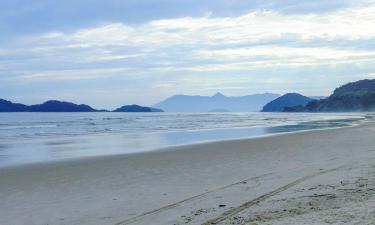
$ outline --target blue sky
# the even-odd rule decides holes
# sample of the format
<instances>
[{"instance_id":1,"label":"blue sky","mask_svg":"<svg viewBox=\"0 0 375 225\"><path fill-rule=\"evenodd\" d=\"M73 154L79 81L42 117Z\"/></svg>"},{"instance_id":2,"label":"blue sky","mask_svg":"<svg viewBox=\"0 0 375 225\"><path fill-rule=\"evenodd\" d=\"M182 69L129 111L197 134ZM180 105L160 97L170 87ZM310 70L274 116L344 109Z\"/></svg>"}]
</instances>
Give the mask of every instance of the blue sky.
<instances>
[{"instance_id":1,"label":"blue sky","mask_svg":"<svg viewBox=\"0 0 375 225\"><path fill-rule=\"evenodd\" d=\"M114 108L121 105L133 103L151 105L173 94L211 95L219 91L227 95L242 95L267 92L281 93L298 92L307 95L328 95L338 86L347 82L367 78L375 78L375 0L330 0L280 0L276 1L214 0L203 1L197 0L184 1L180 0L106 0L67 0L63 1L41 0L1 0L0 5L0 98L31 104L51 99L57 99L90 104L99 108Z\"/></svg>"}]
</instances>

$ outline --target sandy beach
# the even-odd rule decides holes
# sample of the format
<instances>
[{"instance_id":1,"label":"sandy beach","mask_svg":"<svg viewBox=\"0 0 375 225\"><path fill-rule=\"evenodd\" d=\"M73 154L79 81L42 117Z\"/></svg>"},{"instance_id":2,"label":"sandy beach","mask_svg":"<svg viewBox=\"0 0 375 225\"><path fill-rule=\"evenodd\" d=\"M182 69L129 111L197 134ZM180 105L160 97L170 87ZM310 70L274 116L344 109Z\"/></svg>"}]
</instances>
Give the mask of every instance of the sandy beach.
<instances>
[{"instance_id":1,"label":"sandy beach","mask_svg":"<svg viewBox=\"0 0 375 225\"><path fill-rule=\"evenodd\" d=\"M360 126L286 134L253 139L226 141L177 147L145 153L92 158L88 159L5 168L0 169L0 225L118 225L135 224L140 225L209 224L375 224L375 123L370 121Z\"/></svg>"}]
</instances>

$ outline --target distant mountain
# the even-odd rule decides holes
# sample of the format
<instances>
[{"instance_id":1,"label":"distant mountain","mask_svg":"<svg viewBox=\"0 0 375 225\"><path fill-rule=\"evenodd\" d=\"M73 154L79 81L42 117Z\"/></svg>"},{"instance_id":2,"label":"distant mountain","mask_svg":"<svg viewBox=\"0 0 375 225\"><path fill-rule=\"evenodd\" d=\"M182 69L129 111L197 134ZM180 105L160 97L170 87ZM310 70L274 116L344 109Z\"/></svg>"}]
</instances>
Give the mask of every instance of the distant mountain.
<instances>
[{"instance_id":1,"label":"distant mountain","mask_svg":"<svg viewBox=\"0 0 375 225\"><path fill-rule=\"evenodd\" d=\"M0 99L0 112L111 112L107 110L97 110L87 105L83 104L78 105L70 102L66 102L54 100L47 101L41 104L33 105L28 106L23 104L15 103L2 99ZM162 110L154 108L135 105L128 105L117 109L112 112L163 112Z\"/></svg>"},{"instance_id":2,"label":"distant mountain","mask_svg":"<svg viewBox=\"0 0 375 225\"><path fill-rule=\"evenodd\" d=\"M310 102L304 107L295 107L285 108L285 111L292 112L348 112L371 111L375 111L375 80L361 80L356 82L346 84L336 89L332 95L325 99L319 100L315 100Z\"/></svg>"},{"instance_id":3,"label":"distant mountain","mask_svg":"<svg viewBox=\"0 0 375 225\"><path fill-rule=\"evenodd\" d=\"M309 102L314 100L310 98L297 93L288 93L270 102L263 107L262 112L283 112L285 107L292 107L297 106L299 105L304 106Z\"/></svg>"},{"instance_id":4,"label":"distant mountain","mask_svg":"<svg viewBox=\"0 0 375 225\"><path fill-rule=\"evenodd\" d=\"M28 106L24 105L25 104L13 103L12 102L2 99L0 99L0 112L26 112L28 108Z\"/></svg>"},{"instance_id":5,"label":"distant mountain","mask_svg":"<svg viewBox=\"0 0 375 225\"><path fill-rule=\"evenodd\" d=\"M156 108L147 107L136 105L125 105L113 111L114 112L162 112L164 111Z\"/></svg>"},{"instance_id":6,"label":"distant mountain","mask_svg":"<svg viewBox=\"0 0 375 225\"><path fill-rule=\"evenodd\" d=\"M98 111L94 109L89 106L85 105L77 105L73 103L67 102L58 101L54 100L48 101L42 104L28 106L23 104L15 103L6 100L0 99L0 112L94 112Z\"/></svg>"},{"instance_id":7,"label":"distant mountain","mask_svg":"<svg viewBox=\"0 0 375 225\"><path fill-rule=\"evenodd\" d=\"M94 109L87 105L82 104L78 105L70 102L65 102L53 100L49 100L51 101L47 101L42 104L28 106L28 111L31 112L95 112L98 111Z\"/></svg>"},{"instance_id":8,"label":"distant mountain","mask_svg":"<svg viewBox=\"0 0 375 225\"><path fill-rule=\"evenodd\" d=\"M314 100L320 100L326 98L327 98L327 96L306 96Z\"/></svg>"},{"instance_id":9,"label":"distant mountain","mask_svg":"<svg viewBox=\"0 0 375 225\"><path fill-rule=\"evenodd\" d=\"M235 112L249 112L260 111L265 104L275 99L280 96L278 94L274 94L268 93L234 97L228 97L220 93L218 93L212 96L198 96L180 95L176 95L172 96L161 102L156 104L154 107L162 109L168 112L208 112L219 109L221 110Z\"/></svg>"},{"instance_id":10,"label":"distant mountain","mask_svg":"<svg viewBox=\"0 0 375 225\"><path fill-rule=\"evenodd\" d=\"M308 112L308 109L307 111L306 106L298 105L299 106L285 107L283 111L284 112ZM318 100L314 100L312 101L316 101Z\"/></svg>"}]
</instances>

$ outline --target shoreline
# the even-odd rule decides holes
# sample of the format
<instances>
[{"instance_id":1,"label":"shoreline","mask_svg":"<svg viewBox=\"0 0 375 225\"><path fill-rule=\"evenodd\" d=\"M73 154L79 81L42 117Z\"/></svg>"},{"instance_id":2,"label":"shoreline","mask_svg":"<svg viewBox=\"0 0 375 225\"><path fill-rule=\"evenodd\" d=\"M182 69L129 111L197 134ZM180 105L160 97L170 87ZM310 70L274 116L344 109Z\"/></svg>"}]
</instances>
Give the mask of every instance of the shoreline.
<instances>
[{"instance_id":1,"label":"shoreline","mask_svg":"<svg viewBox=\"0 0 375 225\"><path fill-rule=\"evenodd\" d=\"M317 132L327 130L341 129L350 128L363 125L369 120L365 118L357 121L361 123L355 124L332 127L317 128L296 130L297 131L283 131L252 136L236 138L221 139L217 139L202 141L197 141L192 143L182 144L178 144L150 149L143 150L138 152L118 153L119 154L100 155L86 156L74 158L67 158L45 161L30 162L22 164L17 164L4 166L0 166L0 170L10 170L15 169L30 168L34 166L52 166L55 164L62 165L67 164L78 163L88 161L92 162L98 160L109 160L120 157L127 157L133 155L145 154L161 152L178 151L186 147L206 147L205 145L225 143L229 142L230 143L240 141L268 138L269 137L287 135L309 132ZM288 125L274 126L261 126L228 129L230 130L246 129L257 128L269 128L282 127L290 125L299 125L297 124L286 124ZM91 137L105 137L114 134L108 133L104 134L97 134L85 135ZM211 129L215 131L218 130L229 130L226 128L219 129ZM166 133L173 133L177 131L171 131ZM195 131L188 131L191 132L199 132L200 130ZM118 133L114 135L122 135Z\"/></svg>"},{"instance_id":2,"label":"shoreline","mask_svg":"<svg viewBox=\"0 0 375 225\"><path fill-rule=\"evenodd\" d=\"M96 157L63 162L32 165L0 169L0 197L2 201L0 208L0 224L22 225L27 221L31 224L77 224L81 225L150 224L201 224L216 218L230 210L288 185L303 178L312 183L314 179L319 186L342 176L342 166L356 168L360 165L371 164L375 154L373 150L374 142L371 134L375 131L375 125L371 120L360 125L348 127L285 133L264 137L236 140L231 140L166 148L161 150L127 155ZM261 212L274 208L265 201L266 205L257 210ZM241 211L243 219L255 214L245 211L253 206ZM282 218L289 221L297 215L287 214ZM224 224L228 224L227 219L233 219L237 214L220 221ZM281 192L271 196L278 197L285 192ZM351 175L352 172L345 170L345 174ZM311 215L308 210L302 215ZM305 180L296 186L306 184Z\"/></svg>"}]
</instances>

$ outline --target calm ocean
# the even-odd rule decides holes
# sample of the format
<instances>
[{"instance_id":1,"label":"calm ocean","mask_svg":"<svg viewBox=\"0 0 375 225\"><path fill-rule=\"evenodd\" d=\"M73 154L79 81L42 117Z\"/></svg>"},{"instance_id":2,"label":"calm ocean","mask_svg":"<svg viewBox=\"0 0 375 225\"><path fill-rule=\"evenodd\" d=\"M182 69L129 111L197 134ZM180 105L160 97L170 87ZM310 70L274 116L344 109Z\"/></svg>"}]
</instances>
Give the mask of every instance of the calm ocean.
<instances>
[{"instance_id":1,"label":"calm ocean","mask_svg":"<svg viewBox=\"0 0 375 225\"><path fill-rule=\"evenodd\" d=\"M171 146L212 141L255 137L277 133L324 128L348 126L362 122L367 116L363 113L308 114L284 113L0 113L0 167L23 164L104 155L122 154L149 151Z\"/></svg>"}]
</instances>

